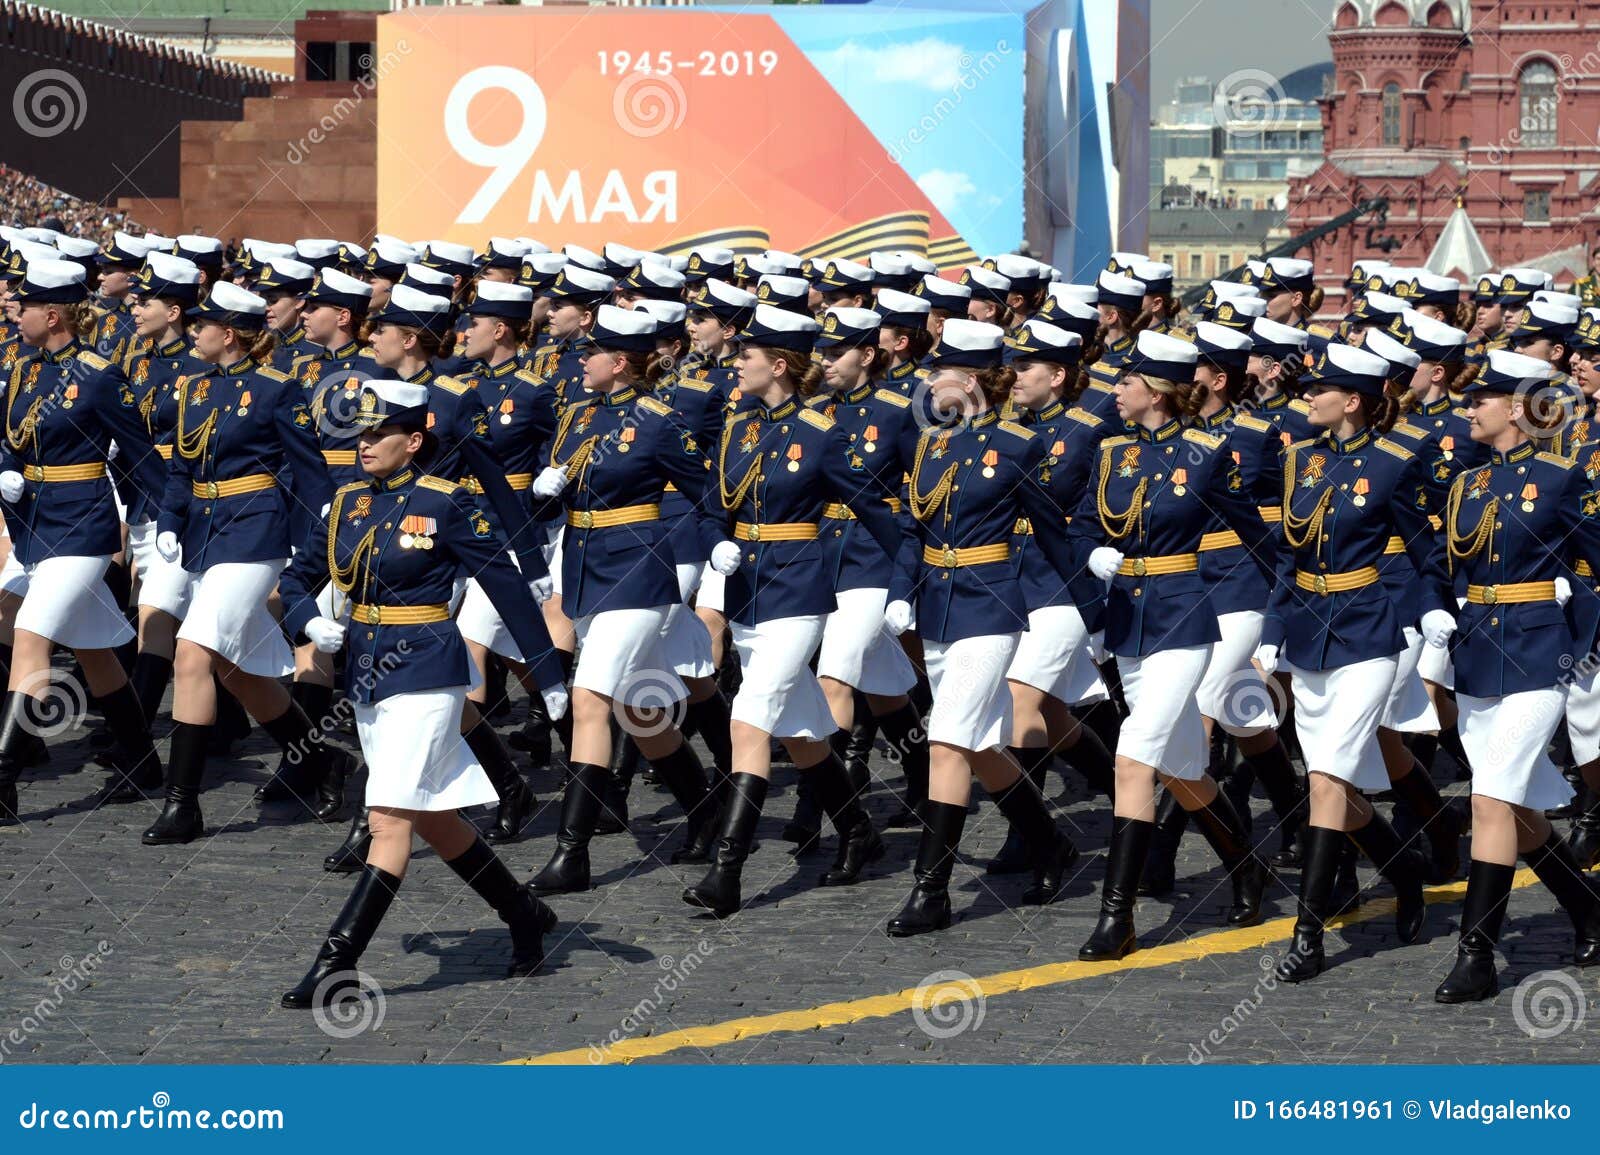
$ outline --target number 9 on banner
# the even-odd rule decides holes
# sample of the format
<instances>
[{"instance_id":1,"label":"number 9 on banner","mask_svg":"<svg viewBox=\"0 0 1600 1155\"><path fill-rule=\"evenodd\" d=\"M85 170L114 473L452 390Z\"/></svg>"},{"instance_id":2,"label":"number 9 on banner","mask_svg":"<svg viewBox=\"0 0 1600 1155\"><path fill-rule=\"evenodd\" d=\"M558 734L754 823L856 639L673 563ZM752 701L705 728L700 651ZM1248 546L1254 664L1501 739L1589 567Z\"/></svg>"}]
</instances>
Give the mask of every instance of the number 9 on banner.
<instances>
[{"instance_id":1,"label":"number 9 on banner","mask_svg":"<svg viewBox=\"0 0 1600 1155\"><path fill-rule=\"evenodd\" d=\"M510 66L494 65L477 68L461 76L448 95L444 111L444 126L449 145L468 163L493 170L457 217L457 223L481 223L527 166L546 132L547 112L545 96L536 81L526 73ZM502 144L490 144L479 139L473 132L467 116L473 99L486 92L506 92L521 104L521 123L514 137Z\"/></svg>"}]
</instances>

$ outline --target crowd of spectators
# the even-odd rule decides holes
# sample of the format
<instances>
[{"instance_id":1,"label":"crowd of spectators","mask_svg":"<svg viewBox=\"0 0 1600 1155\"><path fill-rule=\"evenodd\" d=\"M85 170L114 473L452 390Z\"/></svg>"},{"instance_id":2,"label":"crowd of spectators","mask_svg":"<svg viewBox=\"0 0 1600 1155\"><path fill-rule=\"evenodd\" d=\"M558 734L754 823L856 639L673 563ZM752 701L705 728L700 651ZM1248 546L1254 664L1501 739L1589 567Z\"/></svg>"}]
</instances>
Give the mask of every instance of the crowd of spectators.
<instances>
[{"instance_id":1,"label":"crowd of spectators","mask_svg":"<svg viewBox=\"0 0 1600 1155\"><path fill-rule=\"evenodd\" d=\"M130 228L126 213L74 197L4 164L0 164L0 223L21 227L43 226L105 244L118 229L142 233L140 228Z\"/></svg>"}]
</instances>

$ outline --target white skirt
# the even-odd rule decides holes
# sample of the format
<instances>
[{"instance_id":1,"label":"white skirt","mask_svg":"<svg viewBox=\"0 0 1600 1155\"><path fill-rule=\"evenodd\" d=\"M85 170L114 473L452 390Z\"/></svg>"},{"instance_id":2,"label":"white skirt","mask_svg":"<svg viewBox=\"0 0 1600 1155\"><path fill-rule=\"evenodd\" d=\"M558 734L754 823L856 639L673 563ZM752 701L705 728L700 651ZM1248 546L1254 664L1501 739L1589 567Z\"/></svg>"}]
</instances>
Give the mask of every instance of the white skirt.
<instances>
[{"instance_id":1,"label":"white skirt","mask_svg":"<svg viewBox=\"0 0 1600 1155\"><path fill-rule=\"evenodd\" d=\"M1393 686L1399 661L1397 657L1381 657L1322 671L1306 671L1287 665L1283 669L1293 678L1294 722L1308 772L1319 772L1349 783L1362 790L1377 791L1387 788L1389 779L1376 734Z\"/></svg>"},{"instance_id":2,"label":"white skirt","mask_svg":"<svg viewBox=\"0 0 1600 1155\"><path fill-rule=\"evenodd\" d=\"M48 639L57 644L74 649L107 649L130 642L135 635L124 611L103 580L111 559L107 557L54 556L26 566L27 589L16 617L15 627Z\"/></svg>"},{"instance_id":3,"label":"white skirt","mask_svg":"<svg viewBox=\"0 0 1600 1155\"><path fill-rule=\"evenodd\" d=\"M817 664L818 677L826 676L868 694L890 697L905 694L916 684L916 674L898 639L884 628L884 611L887 600L887 589L869 587L836 592L837 609L827 616Z\"/></svg>"},{"instance_id":4,"label":"white skirt","mask_svg":"<svg viewBox=\"0 0 1600 1155\"><path fill-rule=\"evenodd\" d=\"M573 623L579 649L572 685L600 694L619 704L642 708L666 709L686 698L688 691L663 654L662 633L667 617L668 606L612 610L584 616Z\"/></svg>"},{"instance_id":5,"label":"white skirt","mask_svg":"<svg viewBox=\"0 0 1600 1155\"><path fill-rule=\"evenodd\" d=\"M468 687L449 688L397 694L375 703L355 705L355 718L358 737L368 770L364 805L424 811L446 811L496 802L499 797L459 731Z\"/></svg>"},{"instance_id":6,"label":"white skirt","mask_svg":"<svg viewBox=\"0 0 1600 1155\"><path fill-rule=\"evenodd\" d=\"M1566 721L1575 764L1581 766L1600 758L1600 681L1595 670L1590 670L1583 677L1569 685L1566 703Z\"/></svg>"},{"instance_id":7,"label":"white skirt","mask_svg":"<svg viewBox=\"0 0 1600 1155\"><path fill-rule=\"evenodd\" d=\"M1205 774L1209 760L1209 747L1196 694L1211 658L1212 645L1165 649L1142 658L1116 657L1129 712L1121 727L1115 754L1151 766L1165 775L1188 781L1198 780Z\"/></svg>"},{"instance_id":8,"label":"white skirt","mask_svg":"<svg viewBox=\"0 0 1600 1155\"><path fill-rule=\"evenodd\" d=\"M1459 733L1471 767L1472 793L1541 812L1570 802L1575 792L1546 753L1549 742L1561 720L1567 695L1562 687L1519 692L1496 698L1478 698L1458 693Z\"/></svg>"},{"instance_id":9,"label":"white skirt","mask_svg":"<svg viewBox=\"0 0 1600 1155\"><path fill-rule=\"evenodd\" d=\"M725 577L706 563L702 570L695 601L696 608L712 610L720 614L725 610Z\"/></svg>"},{"instance_id":10,"label":"white skirt","mask_svg":"<svg viewBox=\"0 0 1600 1155\"><path fill-rule=\"evenodd\" d=\"M706 626L688 606L680 602L669 607L663 632L662 645L665 659L679 677L706 678L715 675L710 634ZM679 566L680 574L685 567Z\"/></svg>"},{"instance_id":11,"label":"white skirt","mask_svg":"<svg viewBox=\"0 0 1600 1155\"><path fill-rule=\"evenodd\" d=\"M552 534L548 545L540 548L545 552L547 565L551 576L554 593L559 596L563 591L562 569L563 565L562 530L563 526L558 525Z\"/></svg>"},{"instance_id":12,"label":"white skirt","mask_svg":"<svg viewBox=\"0 0 1600 1155\"><path fill-rule=\"evenodd\" d=\"M1426 682L1430 682L1448 689L1454 690L1454 671L1448 646L1440 647L1423 645L1417 668L1418 676Z\"/></svg>"},{"instance_id":13,"label":"white skirt","mask_svg":"<svg viewBox=\"0 0 1600 1155\"><path fill-rule=\"evenodd\" d=\"M15 541L4 565L0 570L0 593L9 594L19 597L25 596L28 589L27 569L17 556Z\"/></svg>"},{"instance_id":14,"label":"white skirt","mask_svg":"<svg viewBox=\"0 0 1600 1155\"><path fill-rule=\"evenodd\" d=\"M483 646L491 652L514 662L521 663L525 660L504 622L477 581L471 578L467 583L455 621L464 639Z\"/></svg>"},{"instance_id":15,"label":"white skirt","mask_svg":"<svg viewBox=\"0 0 1600 1155\"><path fill-rule=\"evenodd\" d=\"M138 581L137 606L156 609L179 619L184 617L191 594L194 578L181 565L165 561L155 547L156 523L152 521L128 527L129 550L134 560Z\"/></svg>"},{"instance_id":16,"label":"white skirt","mask_svg":"<svg viewBox=\"0 0 1600 1155\"><path fill-rule=\"evenodd\" d=\"M1022 635L1007 673L1008 680L1036 688L1070 706L1100 702L1110 696L1090 653L1087 630L1079 611L1074 605L1041 607L1029 613L1029 628Z\"/></svg>"},{"instance_id":17,"label":"white skirt","mask_svg":"<svg viewBox=\"0 0 1600 1155\"><path fill-rule=\"evenodd\" d=\"M923 639L924 659L933 699L928 718L928 741L971 751L982 751L1006 746L1010 742L1013 725L1013 705L1006 674L1016 654L1021 633L973 636L944 644Z\"/></svg>"},{"instance_id":18,"label":"white skirt","mask_svg":"<svg viewBox=\"0 0 1600 1155\"><path fill-rule=\"evenodd\" d=\"M803 615L770 620L753 626L731 623L732 637L741 662L742 682L730 708L731 719L745 723L780 738L828 739L838 728L820 684L808 665L820 643L824 628L824 615Z\"/></svg>"},{"instance_id":19,"label":"white skirt","mask_svg":"<svg viewBox=\"0 0 1600 1155\"><path fill-rule=\"evenodd\" d=\"M1257 611L1239 611L1217 615L1221 640L1214 644L1212 657L1196 695L1202 713L1231 735L1241 738L1256 735L1278 726L1281 716L1276 685L1263 679L1251 660L1261 638L1264 614Z\"/></svg>"},{"instance_id":20,"label":"white skirt","mask_svg":"<svg viewBox=\"0 0 1600 1155\"><path fill-rule=\"evenodd\" d=\"M679 563L674 566L678 583L680 595L680 602L687 603L692 599L701 582L702 572L702 565L690 563Z\"/></svg>"},{"instance_id":21,"label":"white skirt","mask_svg":"<svg viewBox=\"0 0 1600 1155\"><path fill-rule=\"evenodd\" d=\"M1419 665L1425 649L1429 649L1418 630L1408 627L1403 630L1407 648L1398 656L1396 672L1389 692L1380 724L1383 728L1404 733L1433 733L1439 730L1438 717L1419 672Z\"/></svg>"},{"instance_id":22,"label":"white skirt","mask_svg":"<svg viewBox=\"0 0 1600 1155\"><path fill-rule=\"evenodd\" d=\"M268 600L286 560L245 563L219 563L194 576L190 605L176 637L211 650L246 673L272 678L288 675L294 671L293 654L280 626L267 609Z\"/></svg>"}]
</instances>

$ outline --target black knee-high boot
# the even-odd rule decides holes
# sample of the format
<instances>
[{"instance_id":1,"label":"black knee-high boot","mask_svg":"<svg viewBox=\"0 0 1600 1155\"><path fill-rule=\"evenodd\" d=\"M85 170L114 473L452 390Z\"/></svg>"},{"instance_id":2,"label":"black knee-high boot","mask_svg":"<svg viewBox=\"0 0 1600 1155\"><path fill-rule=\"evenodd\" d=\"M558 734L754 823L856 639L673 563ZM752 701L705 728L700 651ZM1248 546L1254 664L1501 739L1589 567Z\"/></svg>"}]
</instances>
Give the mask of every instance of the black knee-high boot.
<instances>
[{"instance_id":1,"label":"black knee-high boot","mask_svg":"<svg viewBox=\"0 0 1600 1155\"><path fill-rule=\"evenodd\" d=\"M1584 871L1560 836L1553 829L1544 844L1523 856L1539 879L1556 898L1570 918L1575 932L1575 964L1582 968L1600 963L1600 897Z\"/></svg>"},{"instance_id":2,"label":"black knee-high boot","mask_svg":"<svg viewBox=\"0 0 1600 1155\"><path fill-rule=\"evenodd\" d=\"M1415 943L1420 935L1426 911L1423 894L1424 864L1420 854L1404 846L1389 822L1374 810L1370 822L1349 833L1349 837L1394 887L1397 901L1395 923L1399 937L1404 943Z\"/></svg>"},{"instance_id":3,"label":"black knee-high boot","mask_svg":"<svg viewBox=\"0 0 1600 1155\"><path fill-rule=\"evenodd\" d=\"M1081 720L1077 732L1079 737L1071 746L1064 749L1059 748L1054 752L1082 776L1091 789L1114 801L1115 789L1115 776L1114 757L1103 742L1098 732Z\"/></svg>"},{"instance_id":4,"label":"black knee-high boot","mask_svg":"<svg viewBox=\"0 0 1600 1155\"><path fill-rule=\"evenodd\" d=\"M1255 853L1245 826L1228 796L1219 789L1212 801L1191 812L1191 816L1229 873L1234 898L1226 920L1230 925L1245 926L1260 922L1262 895L1271 873Z\"/></svg>"},{"instance_id":5,"label":"black knee-high boot","mask_svg":"<svg viewBox=\"0 0 1600 1155\"><path fill-rule=\"evenodd\" d=\"M1022 898L1025 903L1039 905L1050 903L1057 897L1066 872L1080 854L1071 839L1060 832L1032 775L1024 773L1010 786L994 794L996 805L1020 837L1033 873L1033 884L1024 890ZM1043 764L1037 767L1039 780L1043 778Z\"/></svg>"},{"instance_id":6,"label":"black knee-high boot","mask_svg":"<svg viewBox=\"0 0 1600 1155\"><path fill-rule=\"evenodd\" d=\"M914 885L904 908L887 923L886 932L890 937L908 937L943 930L949 926L952 918L949 885L967 813L966 806L924 800L918 809L918 819L922 827L914 870Z\"/></svg>"},{"instance_id":7,"label":"black knee-high boot","mask_svg":"<svg viewBox=\"0 0 1600 1155\"><path fill-rule=\"evenodd\" d=\"M815 851L820 840L822 811L814 792L814 781L803 773L797 778L795 810L792 817L784 826L780 837L796 844L793 854L798 857Z\"/></svg>"},{"instance_id":8,"label":"black knee-high boot","mask_svg":"<svg viewBox=\"0 0 1600 1155\"><path fill-rule=\"evenodd\" d=\"M671 754L649 761L661 783L665 785L687 818L685 843L670 854L671 863L708 863L718 815L716 800L708 785L705 771L691 745L685 739Z\"/></svg>"},{"instance_id":9,"label":"black knee-high boot","mask_svg":"<svg viewBox=\"0 0 1600 1155\"><path fill-rule=\"evenodd\" d=\"M212 743L211 753L223 757L229 754L235 744L249 736L252 728L251 719L240 703L222 684L220 678L213 676L216 707L215 718L210 739Z\"/></svg>"},{"instance_id":10,"label":"black knee-high boot","mask_svg":"<svg viewBox=\"0 0 1600 1155\"><path fill-rule=\"evenodd\" d=\"M271 777L257 788L254 795L257 801L264 803L288 801L308 796L315 788L311 767L285 747ZM327 714L327 701L331 701L331 690L308 682L296 681L291 683L288 692L292 706L300 708L308 719ZM217 692L217 729L223 729L224 698L232 699L219 684ZM314 713L319 703L323 707L320 714ZM322 696L323 690L330 696L326 701Z\"/></svg>"},{"instance_id":11,"label":"black knee-high boot","mask_svg":"<svg viewBox=\"0 0 1600 1155\"><path fill-rule=\"evenodd\" d=\"M569 762L571 757L573 726L572 711L569 707L561 717L552 723L554 731L561 740L563 749ZM573 653L557 649L556 653L563 670L563 683L570 686L576 659Z\"/></svg>"},{"instance_id":12,"label":"black knee-high boot","mask_svg":"<svg viewBox=\"0 0 1600 1155\"><path fill-rule=\"evenodd\" d=\"M1281 847L1270 859L1271 865L1279 867L1297 866L1301 862L1303 834L1309 815L1308 791L1299 779L1282 742L1278 741L1265 751L1241 756L1253 769L1256 780L1260 782L1278 820Z\"/></svg>"},{"instance_id":13,"label":"black knee-high boot","mask_svg":"<svg viewBox=\"0 0 1600 1155\"><path fill-rule=\"evenodd\" d=\"M1133 917L1140 873L1146 858L1155 827L1151 822L1114 815L1099 917L1096 927L1079 952L1079 959L1087 961L1107 961L1119 959L1136 950L1137 941Z\"/></svg>"},{"instance_id":14,"label":"black knee-high boot","mask_svg":"<svg viewBox=\"0 0 1600 1155\"><path fill-rule=\"evenodd\" d=\"M607 781L604 802L596 822L595 835L601 836L628 832L629 798L632 784L644 760L631 735L623 732L614 735L615 765Z\"/></svg>"},{"instance_id":15,"label":"black knee-high boot","mask_svg":"<svg viewBox=\"0 0 1600 1155\"><path fill-rule=\"evenodd\" d=\"M571 774L565 789L556 849L545 867L535 875L530 884L536 894L569 893L585 891L590 887L590 867L589 848L610 775L609 767L599 764L576 762L571 764Z\"/></svg>"},{"instance_id":16,"label":"black knee-high boot","mask_svg":"<svg viewBox=\"0 0 1600 1155\"><path fill-rule=\"evenodd\" d=\"M1435 884L1450 881L1460 870L1459 842L1463 831L1463 824L1457 812L1444 802L1431 778L1414 759L1410 772L1390 784L1396 796L1408 806L1420 821L1427 837L1430 854L1427 881Z\"/></svg>"},{"instance_id":17,"label":"black knee-high boot","mask_svg":"<svg viewBox=\"0 0 1600 1155\"><path fill-rule=\"evenodd\" d=\"M1001 848L985 868L985 873L991 875L1007 875L1027 872L1032 868L1032 862L1022 834L1015 823L1011 823ZM1036 791L1042 796L1047 768L1054 758L1049 747L1008 747L1009 752L1018 763Z\"/></svg>"},{"instance_id":18,"label":"black knee-high boot","mask_svg":"<svg viewBox=\"0 0 1600 1155\"><path fill-rule=\"evenodd\" d=\"M1463 903L1457 959L1450 973L1435 991L1435 1002L1451 1004L1479 1001L1495 996L1500 989L1493 952L1500 936L1515 874L1515 866L1483 862L1475 859L1470 862L1467 892Z\"/></svg>"},{"instance_id":19,"label":"black knee-high boot","mask_svg":"<svg viewBox=\"0 0 1600 1155\"><path fill-rule=\"evenodd\" d=\"M363 869L348 900L333 924L312 966L297 985L281 997L281 1006L293 1009L305 1009L334 1002L344 991L359 988L357 965L388 910L401 883L401 879L375 866L367 865Z\"/></svg>"},{"instance_id":20,"label":"black knee-high boot","mask_svg":"<svg viewBox=\"0 0 1600 1155\"><path fill-rule=\"evenodd\" d=\"M527 886L517 883L512 873L486 842L479 837L461 854L446 864L481 897L509 928L513 944L513 957L506 970L507 977L519 977L533 974L544 962L543 936L556 928L556 916L549 906L533 895Z\"/></svg>"},{"instance_id":21,"label":"black knee-high boot","mask_svg":"<svg viewBox=\"0 0 1600 1155\"><path fill-rule=\"evenodd\" d=\"M536 693L528 695L527 716L523 726L507 738L507 743L511 748L528 754L534 767L547 766L552 758L552 726L541 695Z\"/></svg>"},{"instance_id":22,"label":"black knee-high boot","mask_svg":"<svg viewBox=\"0 0 1600 1155\"><path fill-rule=\"evenodd\" d=\"M712 694L699 702L689 702L686 707L685 723L682 729L685 739L697 734L705 744L712 761L710 788L715 807L718 811L726 800L732 764L731 737L731 719L728 701L719 689L714 689Z\"/></svg>"},{"instance_id":23,"label":"black knee-high boot","mask_svg":"<svg viewBox=\"0 0 1600 1155\"><path fill-rule=\"evenodd\" d=\"M1584 870L1592 870L1600 860L1600 794L1586 787L1581 794L1582 806L1572 826L1568 839L1574 858Z\"/></svg>"},{"instance_id":24,"label":"black knee-high boot","mask_svg":"<svg viewBox=\"0 0 1600 1155\"><path fill-rule=\"evenodd\" d=\"M1463 746L1458 727L1452 726L1440 730L1438 737L1439 744L1449 753L1456 763L1457 769L1454 777L1455 781L1468 781L1471 777L1470 761Z\"/></svg>"},{"instance_id":25,"label":"black knee-high boot","mask_svg":"<svg viewBox=\"0 0 1600 1155\"><path fill-rule=\"evenodd\" d=\"M817 798L833 824L839 840L834 863L818 878L821 886L849 885L856 882L867 863L881 857L884 850L882 841L862 803L864 795L855 779L837 753L832 753L821 764L798 771L801 775L812 777Z\"/></svg>"},{"instance_id":26,"label":"black knee-high boot","mask_svg":"<svg viewBox=\"0 0 1600 1155\"><path fill-rule=\"evenodd\" d=\"M100 797L102 802L120 802L141 799L150 791L159 788L163 781L162 766L152 741L142 706L131 686L126 684L100 699L101 711L116 744L112 775Z\"/></svg>"},{"instance_id":27,"label":"black knee-high boot","mask_svg":"<svg viewBox=\"0 0 1600 1155\"><path fill-rule=\"evenodd\" d=\"M318 730L303 709L292 700L287 709L275 719L262 722L262 726L293 762L296 758L304 775L305 791L297 796L316 818L323 821L336 821L343 813L346 778L353 768L353 759L345 752L327 744L325 735ZM328 697L313 694L313 703L331 700L331 689L319 687ZM318 716L318 725L332 720L329 710L323 709Z\"/></svg>"},{"instance_id":28,"label":"black knee-high boot","mask_svg":"<svg viewBox=\"0 0 1600 1155\"><path fill-rule=\"evenodd\" d=\"M142 834L142 842L146 845L187 844L203 834L203 820L199 803L210 739L211 726L176 722L171 735L171 748L168 761L165 805L155 823Z\"/></svg>"},{"instance_id":29,"label":"black knee-high boot","mask_svg":"<svg viewBox=\"0 0 1600 1155\"><path fill-rule=\"evenodd\" d=\"M719 917L728 917L741 907L742 866L748 857L767 792L768 780L752 774L736 773L731 776L731 791L722 815L712 854L712 865L701 882L683 891L683 901L690 905L711 911Z\"/></svg>"},{"instance_id":30,"label":"black knee-high boot","mask_svg":"<svg viewBox=\"0 0 1600 1155\"><path fill-rule=\"evenodd\" d=\"M510 842L520 838L537 804L537 799L525 780L509 749L484 716L463 737L500 799L493 822L484 836L491 843Z\"/></svg>"},{"instance_id":31,"label":"black knee-high boot","mask_svg":"<svg viewBox=\"0 0 1600 1155\"><path fill-rule=\"evenodd\" d=\"M1333 914L1349 913L1359 908L1363 900L1363 894L1356 870L1359 853L1355 843L1346 838L1340 848L1337 863L1335 880L1330 901Z\"/></svg>"},{"instance_id":32,"label":"black knee-high boot","mask_svg":"<svg viewBox=\"0 0 1600 1155\"><path fill-rule=\"evenodd\" d=\"M136 657L130 678L130 682L139 701L148 726L153 723L158 713L173 672L173 659L168 657L141 652Z\"/></svg>"},{"instance_id":33,"label":"black knee-high boot","mask_svg":"<svg viewBox=\"0 0 1600 1155\"><path fill-rule=\"evenodd\" d=\"M1164 791L1157 805L1148 854L1138 889L1138 894L1159 897L1164 896L1173 890L1176 880L1176 859L1190 817L1170 790Z\"/></svg>"},{"instance_id":34,"label":"black knee-high boot","mask_svg":"<svg viewBox=\"0 0 1600 1155\"><path fill-rule=\"evenodd\" d=\"M360 870L365 863L372 839L369 821L369 812L365 805L360 805L348 831L340 846L323 860L324 871L335 873L354 873Z\"/></svg>"},{"instance_id":35,"label":"black knee-high boot","mask_svg":"<svg viewBox=\"0 0 1600 1155\"><path fill-rule=\"evenodd\" d=\"M909 702L898 709L877 718L878 725L891 746L892 755L900 764L905 781L903 794L896 799L896 804L885 825L893 829L914 828L919 824L918 809L927 796L929 777L929 755L926 732L914 707Z\"/></svg>"},{"instance_id":36,"label":"black knee-high boot","mask_svg":"<svg viewBox=\"0 0 1600 1155\"><path fill-rule=\"evenodd\" d=\"M33 701L26 695L17 691L7 691L4 695L4 709L0 716L0 827L16 825L20 821L17 782L28 760L26 755L27 741L32 735L29 728Z\"/></svg>"},{"instance_id":37,"label":"black knee-high boot","mask_svg":"<svg viewBox=\"0 0 1600 1155\"><path fill-rule=\"evenodd\" d=\"M485 675L486 689L486 701L482 712L485 717L492 720L499 720L509 715L511 708L509 689L510 672L503 659L492 652L487 655Z\"/></svg>"},{"instance_id":38,"label":"black knee-high boot","mask_svg":"<svg viewBox=\"0 0 1600 1155\"><path fill-rule=\"evenodd\" d=\"M858 690L853 693L853 723L841 755L852 783L857 785L860 800L864 802L871 785L870 760L879 730L879 724L871 711L870 703L865 694Z\"/></svg>"},{"instance_id":39,"label":"black knee-high boot","mask_svg":"<svg viewBox=\"0 0 1600 1155\"><path fill-rule=\"evenodd\" d=\"M1417 762L1425 772L1432 776L1439 743L1438 735L1422 733L1410 734L1406 743Z\"/></svg>"},{"instance_id":40,"label":"black knee-high boot","mask_svg":"<svg viewBox=\"0 0 1600 1155\"><path fill-rule=\"evenodd\" d=\"M1290 952L1276 964L1275 973L1281 980L1292 983L1306 981L1321 973L1325 965L1324 934L1326 923L1336 913L1330 903L1341 850L1349 841L1343 832L1322 827L1308 826L1305 834L1298 909Z\"/></svg>"}]
</instances>

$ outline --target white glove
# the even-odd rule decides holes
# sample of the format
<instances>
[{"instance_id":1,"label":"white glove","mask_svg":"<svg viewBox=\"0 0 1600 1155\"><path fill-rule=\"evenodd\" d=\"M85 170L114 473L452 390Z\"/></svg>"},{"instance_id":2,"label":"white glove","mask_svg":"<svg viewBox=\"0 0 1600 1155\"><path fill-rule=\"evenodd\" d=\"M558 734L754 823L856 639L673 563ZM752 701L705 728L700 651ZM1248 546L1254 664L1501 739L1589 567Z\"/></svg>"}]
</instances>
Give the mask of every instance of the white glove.
<instances>
[{"instance_id":1,"label":"white glove","mask_svg":"<svg viewBox=\"0 0 1600 1155\"><path fill-rule=\"evenodd\" d=\"M156 543L157 552L164 561L173 564L181 563L183 550L176 534L170 531L164 531L157 534Z\"/></svg>"},{"instance_id":2,"label":"white glove","mask_svg":"<svg viewBox=\"0 0 1600 1155\"><path fill-rule=\"evenodd\" d=\"M1124 559L1124 553L1109 547L1101 546L1091 551L1088 561L1088 567L1095 576L1109 583L1116 575Z\"/></svg>"},{"instance_id":3,"label":"white glove","mask_svg":"<svg viewBox=\"0 0 1600 1155\"><path fill-rule=\"evenodd\" d=\"M1276 673L1279 665L1279 646L1263 644L1258 646L1253 655L1255 662L1265 676L1269 677Z\"/></svg>"},{"instance_id":4,"label":"white glove","mask_svg":"<svg viewBox=\"0 0 1600 1155\"><path fill-rule=\"evenodd\" d=\"M548 717L552 722L560 720L567 712L570 701L569 694L565 686L558 685L553 687L541 690L541 696L544 703Z\"/></svg>"},{"instance_id":5,"label":"white glove","mask_svg":"<svg viewBox=\"0 0 1600 1155\"><path fill-rule=\"evenodd\" d=\"M895 600L887 604L884 614L885 625L891 634L898 636L903 634L915 624L912 606L904 600Z\"/></svg>"},{"instance_id":6,"label":"white glove","mask_svg":"<svg viewBox=\"0 0 1600 1155\"><path fill-rule=\"evenodd\" d=\"M554 596L554 586L553 577L547 574L546 576L532 580L529 584L529 589L536 603L542 606Z\"/></svg>"},{"instance_id":7,"label":"white glove","mask_svg":"<svg viewBox=\"0 0 1600 1155\"><path fill-rule=\"evenodd\" d=\"M549 466L542 470L532 485L532 491L537 497L547 498L558 496L566 486L568 481L565 469L553 466Z\"/></svg>"},{"instance_id":8,"label":"white glove","mask_svg":"<svg viewBox=\"0 0 1600 1155\"><path fill-rule=\"evenodd\" d=\"M321 509L319 517L323 519L326 519L331 510L331 503L325 503Z\"/></svg>"},{"instance_id":9,"label":"white glove","mask_svg":"<svg viewBox=\"0 0 1600 1155\"><path fill-rule=\"evenodd\" d=\"M1109 656L1105 646L1105 638L1104 631L1100 630L1090 634L1088 638L1089 653L1092 661L1097 665L1104 663Z\"/></svg>"},{"instance_id":10,"label":"white glove","mask_svg":"<svg viewBox=\"0 0 1600 1155\"><path fill-rule=\"evenodd\" d=\"M730 541L721 541L713 548L710 558L710 564L717 573L727 577L738 570L741 559L741 551L737 543Z\"/></svg>"},{"instance_id":11,"label":"white glove","mask_svg":"<svg viewBox=\"0 0 1600 1155\"><path fill-rule=\"evenodd\" d=\"M331 654L340 650L344 644L346 632L346 626L332 619L318 616L309 620L303 628L306 636L319 652Z\"/></svg>"},{"instance_id":12,"label":"white glove","mask_svg":"<svg viewBox=\"0 0 1600 1155\"><path fill-rule=\"evenodd\" d=\"M23 475L16 471L9 471L0 472L0 498L9 503L16 503L22 496L25 485Z\"/></svg>"},{"instance_id":13,"label":"white glove","mask_svg":"<svg viewBox=\"0 0 1600 1155\"><path fill-rule=\"evenodd\" d=\"M1443 609L1434 609L1422 614L1420 629L1427 644L1436 648L1444 648L1457 628L1455 618Z\"/></svg>"},{"instance_id":14,"label":"white glove","mask_svg":"<svg viewBox=\"0 0 1600 1155\"><path fill-rule=\"evenodd\" d=\"M1564 607L1570 600L1572 596L1572 587L1565 577L1559 576L1554 579L1557 605Z\"/></svg>"},{"instance_id":15,"label":"white glove","mask_svg":"<svg viewBox=\"0 0 1600 1155\"><path fill-rule=\"evenodd\" d=\"M108 444L106 455L108 462L116 460L120 452L120 445L114 440Z\"/></svg>"}]
</instances>

